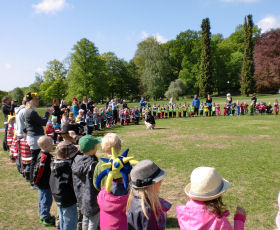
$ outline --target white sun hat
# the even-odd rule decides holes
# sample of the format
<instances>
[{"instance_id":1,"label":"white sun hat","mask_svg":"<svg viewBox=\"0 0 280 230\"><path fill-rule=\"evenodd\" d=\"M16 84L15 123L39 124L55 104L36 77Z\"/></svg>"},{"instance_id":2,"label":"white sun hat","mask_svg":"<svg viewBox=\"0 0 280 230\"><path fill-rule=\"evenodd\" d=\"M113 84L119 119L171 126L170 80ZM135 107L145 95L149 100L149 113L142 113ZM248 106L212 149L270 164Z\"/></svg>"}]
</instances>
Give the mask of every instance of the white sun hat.
<instances>
[{"instance_id":1,"label":"white sun hat","mask_svg":"<svg viewBox=\"0 0 280 230\"><path fill-rule=\"evenodd\" d=\"M226 180L219 174L215 168L211 167L199 167L195 169L194 169L191 175L191 183L188 184L185 188L185 192L191 199L201 201L206 201L213 200L219 197L230 187L230 183Z\"/></svg>"}]
</instances>

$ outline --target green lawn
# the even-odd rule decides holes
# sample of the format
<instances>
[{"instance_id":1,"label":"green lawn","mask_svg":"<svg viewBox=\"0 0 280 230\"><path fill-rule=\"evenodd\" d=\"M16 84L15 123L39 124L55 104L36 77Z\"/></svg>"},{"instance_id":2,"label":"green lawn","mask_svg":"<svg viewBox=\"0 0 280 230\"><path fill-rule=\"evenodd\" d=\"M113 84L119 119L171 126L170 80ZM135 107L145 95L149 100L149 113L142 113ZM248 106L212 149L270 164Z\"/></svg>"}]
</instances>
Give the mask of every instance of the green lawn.
<instances>
[{"instance_id":1,"label":"green lawn","mask_svg":"<svg viewBox=\"0 0 280 230\"><path fill-rule=\"evenodd\" d=\"M280 132L279 128L280 116L258 115L260 116L183 118L157 120L156 129L148 132L142 123L138 126L131 125L124 127L118 127L111 130L105 130L105 132L111 131L118 133L123 141L123 150L130 147L130 155L134 155L137 160L148 159L154 160L161 168L167 169L168 175L162 184L161 196L171 202L173 206L169 214L167 229L177 229L175 209L177 205L185 203L186 199L183 189L188 182L191 171L198 166L214 166L231 183L231 187L224 197L224 201L231 212L230 219L232 221L236 204L246 208L247 214L246 229L255 229L262 230L273 229L275 217L277 210L277 196L280 188L279 183L280 172L279 167L279 144ZM32 190L24 180L17 172L14 164L9 163L8 154L1 151L0 156L0 229L43 229L39 223L37 211L37 191ZM95 135L103 135L104 132L100 132ZM56 211L54 206L52 213Z\"/></svg>"}]
</instances>

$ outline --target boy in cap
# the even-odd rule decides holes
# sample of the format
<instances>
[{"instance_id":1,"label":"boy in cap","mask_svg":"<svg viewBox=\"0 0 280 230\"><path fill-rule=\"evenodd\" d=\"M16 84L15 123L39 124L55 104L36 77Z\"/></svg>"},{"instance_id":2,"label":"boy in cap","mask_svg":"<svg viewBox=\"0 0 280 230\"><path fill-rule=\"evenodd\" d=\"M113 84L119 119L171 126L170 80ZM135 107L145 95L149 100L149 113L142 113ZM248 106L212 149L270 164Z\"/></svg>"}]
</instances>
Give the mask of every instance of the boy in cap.
<instances>
[{"instance_id":1,"label":"boy in cap","mask_svg":"<svg viewBox=\"0 0 280 230\"><path fill-rule=\"evenodd\" d=\"M97 199L98 191L94 188L93 183L93 174L95 167L98 162L96 155L97 149L97 144L101 141L99 138L95 138L90 135L84 135L79 141L79 150L85 155L78 155L76 156L72 165L72 172L74 189L75 193L78 203L80 209L83 216L83 220L82 227L83 230L92 229L97 230L99 223L99 207L97 203Z\"/></svg>"},{"instance_id":2,"label":"boy in cap","mask_svg":"<svg viewBox=\"0 0 280 230\"><path fill-rule=\"evenodd\" d=\"M57 146L55 152L55 159L51 166L50 185L53 196L58 206L59 216L60 230L76 230L77 222L77 202L73 186L72 173L71 165L72 163L72 159L78 152L78 150L71 141L61 141Z\"/></svg>"}]
</instances>

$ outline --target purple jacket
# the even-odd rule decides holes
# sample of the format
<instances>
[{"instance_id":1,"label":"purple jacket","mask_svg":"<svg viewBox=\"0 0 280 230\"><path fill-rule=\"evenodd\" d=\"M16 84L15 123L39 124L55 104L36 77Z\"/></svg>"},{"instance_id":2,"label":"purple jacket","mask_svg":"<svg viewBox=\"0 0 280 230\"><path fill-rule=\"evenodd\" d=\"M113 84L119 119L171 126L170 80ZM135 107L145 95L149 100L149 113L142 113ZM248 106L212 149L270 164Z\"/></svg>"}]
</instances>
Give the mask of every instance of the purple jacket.
<instances>
[{"instance_id":1,"label":"purple jacket","mask_svg":"<svg viewBox=\"0 0 280 230\"><path fill-rule=\"evenodd\" d=\"M187 201L186 205L177 206L176 209L178 221L181 230L191 230L189 229L196 230L244 230L245 216L238 214L234 215L234 227L233 229L227 218L229 211L225 212L224 216L220 217L213 213L205 209L204 202L193 200L191 199Z\"/></svg>"}]
</instances>

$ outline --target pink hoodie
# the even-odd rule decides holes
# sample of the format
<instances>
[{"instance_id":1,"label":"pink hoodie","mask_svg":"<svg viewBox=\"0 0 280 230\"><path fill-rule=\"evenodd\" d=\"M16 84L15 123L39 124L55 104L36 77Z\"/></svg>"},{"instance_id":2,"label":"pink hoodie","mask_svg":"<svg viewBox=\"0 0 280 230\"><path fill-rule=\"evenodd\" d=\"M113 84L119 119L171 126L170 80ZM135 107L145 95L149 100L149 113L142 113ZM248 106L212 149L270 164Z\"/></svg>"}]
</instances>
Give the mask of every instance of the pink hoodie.
<instances>
[{"instance_id":1,"label":"pink hoodie","mask_svg":"<svg viewBox=\"0 0 280 230\"><path fill-rule=\"evenodd\" d=\"M100 229L103 230L127 230L127 225L126 208L128 197L128 193L127 195L119 196L115 196L110 193L108 194L106 191L105 185L98 195L98 204L100 208Z\"/></svg>"},{"instance_id":2,"label":"pink hoodie","mask_svg":"<svg viewBox=\"0 0 280 230\"><path fill-rule=\"evenodd\" d=\"M226 217L229 215L229 211L226 211L223 217L219 217L215 214L205 209L204 202L200 201L196 201L191 199L187 201L186 205L177 206L176 208L177 216L179 224L181 230L233 230L232 226ZM237 213L234 217L234 230L244 230L245 216Z\"/></svg>"}]
</instances>

